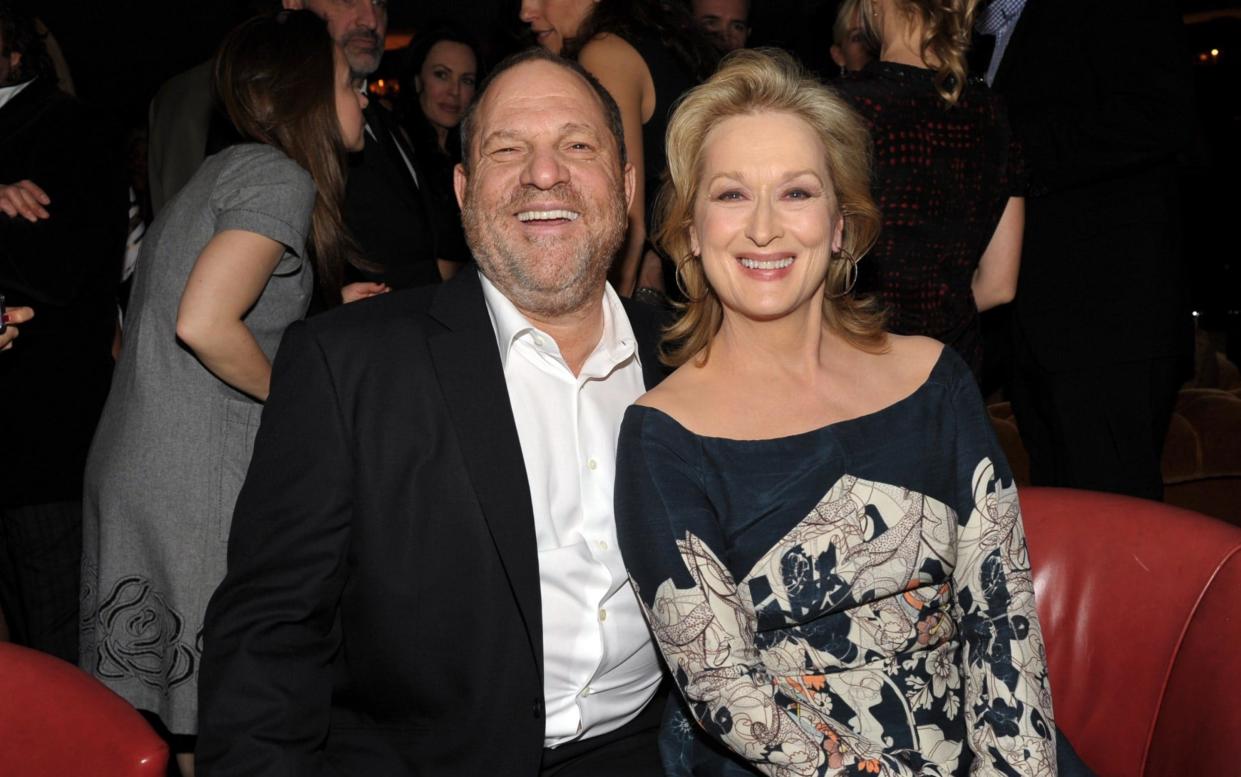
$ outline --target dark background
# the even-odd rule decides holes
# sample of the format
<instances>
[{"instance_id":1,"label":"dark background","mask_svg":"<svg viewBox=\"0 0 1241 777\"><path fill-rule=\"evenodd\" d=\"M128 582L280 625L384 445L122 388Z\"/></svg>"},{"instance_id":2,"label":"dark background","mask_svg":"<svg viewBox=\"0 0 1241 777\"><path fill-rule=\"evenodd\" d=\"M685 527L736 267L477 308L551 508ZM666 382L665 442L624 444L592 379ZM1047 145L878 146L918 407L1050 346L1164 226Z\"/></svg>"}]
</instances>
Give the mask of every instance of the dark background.
<instances>
[{"instance_id":1,"label":"dark background","mask_svg":"<svg viewBox=\"0 0 1241 777\"><path fill-rule=\"evenodd\" d=\"M1185 121L1195 122L1199 145L1187 151L1187 264L1190 269L1193 304L1210 328L1234 329L1241 318L1241 255L1232 228L1241 199L1235 193L1241 177L1241 6L1239 0L1182 0L1178 3L1186 22L1182 40L1146 41L1146 46L1179 46L1194 67L1198 111ZM225 31L247 13L254 0L34 0L33 8L59 41L70 67L78 95L90 102L108 107L126 128L144 127L147 103L163 80L208 58ZM390 44L405 39L433 18L451 18L473 27L494 57L523 43L524 27L517 20L519 0L389 0ZM779 45L794 51L806 64L826 75L833 70L826 57L837 0L753 0L752 45ZM379 75L390 73L400 58L390 52Z\"/></svg>"}]
</instances>

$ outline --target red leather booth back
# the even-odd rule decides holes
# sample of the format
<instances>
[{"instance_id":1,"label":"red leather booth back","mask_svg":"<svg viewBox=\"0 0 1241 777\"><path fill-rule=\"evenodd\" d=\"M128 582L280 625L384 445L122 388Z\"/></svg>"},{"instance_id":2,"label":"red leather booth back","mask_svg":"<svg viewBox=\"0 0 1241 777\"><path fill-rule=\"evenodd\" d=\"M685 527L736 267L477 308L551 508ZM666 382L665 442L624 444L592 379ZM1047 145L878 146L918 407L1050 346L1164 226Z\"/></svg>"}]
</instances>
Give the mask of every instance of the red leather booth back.
<instances>
[{"instance_id":1,"label":"red leather booth back","mask_svg":"<svg viewBox=\"0 0 1241 777\"><path fill-rule=\"evenodd\" d=\"M1102 777L1138 775L1241 775L1241 528L1192 512L1150 501L1090 492L1030 487L1020 491L1040 618L1048 654L1056 721L1085 762Z\"/></svg>"},{"instance_id":2,"label":"red leather booth back","mask_svg":"<svg viewBox=\"0 0 1241 777\"><path fill-rule=\"evenodd\" d=\"M59 659L10 643L0 643L0 774L27 777L64 777L68 775L90 775L94 777L163 777L169 749L130 704L80 669Z\"/></svg>"}]
</instances>

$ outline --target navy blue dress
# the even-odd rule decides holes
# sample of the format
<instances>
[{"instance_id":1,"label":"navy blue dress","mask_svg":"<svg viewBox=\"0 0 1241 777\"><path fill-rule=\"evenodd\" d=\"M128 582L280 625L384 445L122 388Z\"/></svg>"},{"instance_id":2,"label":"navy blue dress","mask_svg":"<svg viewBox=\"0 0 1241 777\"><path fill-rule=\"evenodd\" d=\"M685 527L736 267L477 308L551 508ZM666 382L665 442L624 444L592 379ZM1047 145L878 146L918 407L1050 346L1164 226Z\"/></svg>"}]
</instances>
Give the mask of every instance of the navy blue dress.
<instances>
[{"instance_id":1,"label":"navy blue dress","mask_svg":"<svg viewBox=\"0 0 1241 777\"><path fill-rule=\"evenodd\" d=\"M794 436L748 441L698 436L658 409L630 407L620 433L616 506L619 542L649 623L686 704L671 706L661 740L668 775L875 775L1056 774L1055 737L1048 678L1016 488L989 423L970 370L951 349L945 349L926 382L908 397L880 411Z\"/></svg>"}]
</instances>

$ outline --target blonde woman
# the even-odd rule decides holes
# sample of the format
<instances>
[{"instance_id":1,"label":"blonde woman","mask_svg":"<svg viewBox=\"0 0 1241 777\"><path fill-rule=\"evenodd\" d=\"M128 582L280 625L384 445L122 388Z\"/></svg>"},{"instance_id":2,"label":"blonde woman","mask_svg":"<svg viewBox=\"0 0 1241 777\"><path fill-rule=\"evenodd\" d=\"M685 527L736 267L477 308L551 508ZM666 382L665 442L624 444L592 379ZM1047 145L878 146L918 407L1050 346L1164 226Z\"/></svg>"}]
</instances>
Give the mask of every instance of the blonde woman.
<instances>
[{"instance_id":1,"label":"blonde woman","mask_svg":"<svg viewBox=\"0 0 1241 777\"><path fill-rule=\"evenodd\" d=\"M695 724L675 711L665 723L664 754L668 774L873 775L1057 774L1055 734L1048 677L1016 492L1010 470L992 433L970 370L955 353L930 338L889 335L870 303L849 293L858 264L877 235L879 217L870 199L867 132L847 105L780 52L745 51L730 55L715 76L686 96L671 120L668 137L669 181L663 193L662 247L677 260L688 303L665 341L665 357L677 370L629 410L620 433L616 511L621 549L656 640Z\"/></svg>"},{"instance_id":2,"label":"blonde woman","mask_svg":"<svg viewBox=\"0 0 1241 777\"><path fill-rule=\"evenodd\" d=\"M867 124L874 141L875 196L883 216L883 228L859 279L859 289L876 297L889 313L889 327L895 333L928 335L949 344L980 376L983 356L978 313L1011 301L1016 293L1024 215L1023 177L1001 104L980 78L968 78L965 61L976 0L859 0L860 14L869 38L879 41L879 61L841 80L839 88Z\"/></svg>"}]
</instances>

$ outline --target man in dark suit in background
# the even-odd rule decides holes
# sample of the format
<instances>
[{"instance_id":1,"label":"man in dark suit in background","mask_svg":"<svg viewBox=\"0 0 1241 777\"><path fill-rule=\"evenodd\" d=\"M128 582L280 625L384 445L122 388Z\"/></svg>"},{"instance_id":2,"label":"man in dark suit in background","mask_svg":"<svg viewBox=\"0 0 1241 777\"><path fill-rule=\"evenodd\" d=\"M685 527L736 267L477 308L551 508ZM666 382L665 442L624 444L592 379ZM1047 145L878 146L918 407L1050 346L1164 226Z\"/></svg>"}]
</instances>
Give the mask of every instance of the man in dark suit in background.
<instances>
[{"instance_id":1,"label":"man in dark suit in background","mask_svg":"<svg viewBox=\"0 0 1241 777\"><path fill-rule=\"evenodd\" d=\"M38 316L22 329L21 345L0 359L0 437L11 451L0 470L0 605L15 640L76 663L81 542L81 488L86 454L109 387L112 367L111 346L116 323L116 293L126 238L128 201L120 136L102 115L57 88L57 78L33 19L11 2L0 0L0 185L29 180L47 194L46 218L0 215L0 290L9 306L35 307Z\"/></svg>"},{"instance_id":2,"label":"man in dark suit in background","mask_svg":"<svg viewBox=\"0 0 1241 777\"><path fill-rule=\"evenodd\" d=\"M1177 156L1185 151L1191 113L1189 64L1183 57L1179 16L1172 0L994 0L980 15L981 44L995 44L993 53L976 64L1007 102L1012 129L1022 144L1030 176L1021 272L1013 313L1015 374L1011 398L1036 484L1086 488L1158 499L1162 496L1161 449L1192 341L1182 290Z\"/></svg>"},{"instance_id":3,"label":"man in dark suit in background","mask_svg":"<svg viewBox=\"0 0 1241 777\"><path fill-rule=\"evenodd\" d=\"M423 171L410 144L406 142L393 115L376 99L372 99L364 112L366 123L366 144L363 151L350 157L344 212L346 224L371 267L355 271L346 281L368 281L395 289L437 283L456 266L438 261L428 192L420 179ZM376 71L383 55L387 29L387 0L282 0L285 9L309 9L324 19L331 35L344 52L355 78L364 79ZM356 287L371 295L378 287Z\"/></svg>"},{"instance_id":4,"label":"man in dark suit in background","mask_svg":"<svg viewBox=\"0 0 1241 777\"><path fill-rule=\"evenodd\" d=\"M478 271L467 269L445 285L395 292L290 326L275 362L271 391L229 538L229 571L207 610L200 684L199 777L288 774L558 777L660 776L656 745L660 669L616 544L612 498L617 434L625 408L660 378L653 315L619 298L604 279L624 234L634 183L616 103L579 66L535 48L501 64L464 119L466 167L457 170L457 192Z\"/></svg>"}]
</instances>

